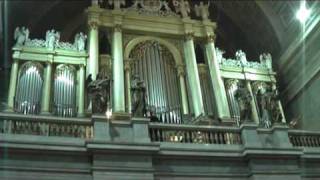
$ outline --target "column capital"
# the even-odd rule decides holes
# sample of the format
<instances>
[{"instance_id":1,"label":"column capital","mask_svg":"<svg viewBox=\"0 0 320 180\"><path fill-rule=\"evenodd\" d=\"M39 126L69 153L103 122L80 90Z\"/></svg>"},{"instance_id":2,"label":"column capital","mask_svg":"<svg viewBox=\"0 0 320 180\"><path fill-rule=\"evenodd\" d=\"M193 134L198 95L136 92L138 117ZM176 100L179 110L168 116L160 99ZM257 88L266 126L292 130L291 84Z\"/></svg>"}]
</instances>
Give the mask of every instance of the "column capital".
<instances>
[{"instance_id":1,"label":"column capital","mask_svg":"<svg viewBox=\"0 0 320 180\"><path fill-rule=\"evenodd\" d=\"M88 22L89 29L97 30L99 26L99 22L95 20L92 20Z\"/></svg>"},{"instance_id":2,"label":"column capital","mask_svg":"<svg viewBox=\"0 0 320 180\"><path fill-rule=\"evenodd\" d=\"M176 66L177 70L177 73L179 77L182 76L186 75L185 74L185 66L181 64L182 65L178 65Z\"/></svg>"},{"instance_id":3,"label":"column capital","mask_svg":"<svg viewBox=\"0 0 320 180\"><path fill-rule=\"evenodd\" d=\"M214 34L208 34L206 37L207 44L208 43L214 43L216 39L216 35Z\"/></svg>"},{"instance_id":4,"label":"column capital","mask_svg":"<svg viewBox=\"0 0 320 180\"><path fill-rule=\"evenodd\" d=\"M122 25L120 24L115 24L113 28L114 32L122 32Z\"/></svg>"},{"instance_id":5,"label":"column capital","mask_svg":"<svg viewBox=\"0 0 320 180\"><path fill-rule=\"evenodd\" d=\"M229 89L230 89L231 86L236 85L238 84L239 80L237 79L230 79L226 80L226 81L225 85L226 83L226 88Z\"/></svg>"},{"instance_id":6,"label":"column capital","mask_svg":"<svg viewBox=\"0 0 320 180\"><path fill-rule=\"evenodd\" d=\"M185 33L185 39L188 40L193 40L194 36L194 32L192 31Z\"/></svg>"}]
</instances>

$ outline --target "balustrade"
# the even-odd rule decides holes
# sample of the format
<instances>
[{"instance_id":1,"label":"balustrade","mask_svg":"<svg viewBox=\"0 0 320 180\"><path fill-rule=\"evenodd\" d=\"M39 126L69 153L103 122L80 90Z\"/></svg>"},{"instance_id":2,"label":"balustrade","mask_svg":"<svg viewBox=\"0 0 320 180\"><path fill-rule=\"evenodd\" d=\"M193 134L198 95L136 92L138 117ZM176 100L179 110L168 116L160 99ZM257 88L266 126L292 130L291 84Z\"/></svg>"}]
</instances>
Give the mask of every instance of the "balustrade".
<instances>
[{"instance_id":1,"label":"balustrade","mask_svg":"<svg viewBox=\"0 0 320 180\"><path fill-rule=\"evenodd\" d=\"M172 125L156 124L149 124L149 135L152 142L164 142L187 143L210 144L223 144L227 145L234 144L242 144L240 132L240 129L232 127L210 127L198 126L180 125L176 125L170 124Z\"/></svg>"},{"instance_id":2,"label":"balustrade","mask_svg":"<svg viewBox=\"0 0 320 180\"><path fill-rule=\"evenodd\" d=\"M293 146L298 147L320 147L320 133L318 132L306 131L296 130L293 130L289 131L289 136L290 142L291 142Z\"/></svg>"},{"instance_id":3,"label":"balustrade","mask_svg":"<svg viewBox=\"0 0 320 180\"><path fill-rule=\"evenodd\" d=\"M69 137L91 139L93 136L93 128L89 119L76 119L72 118L64 119L54 119L54 117L38 116L32 116L10 115L6 115L0 114L0 133L7 134L22 134L29 135L52 136Z\"/></svg>"}]
</instances>

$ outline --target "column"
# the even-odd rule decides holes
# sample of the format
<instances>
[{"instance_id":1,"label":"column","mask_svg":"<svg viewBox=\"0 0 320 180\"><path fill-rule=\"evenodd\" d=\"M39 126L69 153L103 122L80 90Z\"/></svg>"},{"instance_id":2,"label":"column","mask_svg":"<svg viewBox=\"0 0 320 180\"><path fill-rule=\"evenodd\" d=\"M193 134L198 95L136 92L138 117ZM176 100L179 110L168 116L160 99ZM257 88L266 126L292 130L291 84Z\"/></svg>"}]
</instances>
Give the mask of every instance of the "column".
<instances>
[{"instance_id":1,"label":"column","mask_svg":"<svg viewBox=\"0 0 320 180\"><path fill-rule=\"evenodd\" d=\"M181 95L182 109L182 113L185 114L189 114L189 111L188 102L186 88L185 77L185 73L184 66L182 65L178 65L177 68L178 75L179 79Z\"/></svg>"},{"instance_id":2,"label":"column","mask_svg":"<svg viewBox=\"0 0 320 180\"><path fill-rule=\"evenodd\" d=\"M219 64L216 57L215 46L214 41L215 37L213 34L212 36L208 36L208 41L205 47L206 53L207 64L208 66L212 84L214 89L214 96L216 101L216 105L218 113L218 117L222 119L229 119L230 117L230 113L228 104L227 99L225 88L222 77L221 76Z\"/></svg>"},{"instance_id":3,"label":"column","mask_svg":"<svg viewBox=\"0 0 320 180\"><path fill-rule=\"evenodd\" d=\"M259 124L259 119L258 112L256 104L254 100L254 96L251 85L250 81L246 81L246 86L248 90L249 91L252 98L251 99L250 104L252 112L252 116L253 120L256 124Z\"/></svg>"},{"instance_id":4,"label":"column","mask_svg":"<svg viewBox=\"0 0 320 180\"><path fill-rule=\"evenodd\" d=\"M84 116L84 110L85 88L85 69L83 64L81 64L79 70L78 69L79 73L79 82L78 89L79 87L78 91L79 93L78 106L78 116L80 117Z\"/></svg>"},{"instance_id":5,"label":"column","mask_svg":"<svg viewBox=\"0 0 320 180\"><path fill-rule=\"evenodd\" d=\"M10 82L9 86L8 101L8 110L13 110L14 106L14 99L16 91L17 82L18 72L18 68L19 64L17 60L14 59L11 69Z\"/></svg>"},{"instance_id":6,"label":"column","mask_svg":"<svg viewBox=\"0 0 320 180\"><path fill-rule=\"evenodd\" d=\"M43 88L42 97L41 109L41 113L49 113L50 105L51 90L52 76L52 66L51 62L47 62L46 65L45 71Z\"/></svg>"},{"instance_id":7,"label":"column","mask_svg":"<svg viewBox=\"0 0 320 180\"><path fill-rule=\"evenodd\" d=\"M99 48L98 29L98 23L94 21L90 21L92 22L89 22L89 60L87 66L87 76L91 74L92 75L92 79L95 80L99 70Z\"/></svg>"},{"instance_id":8,"label":"column","mask_svg":"<svg viewBox=\"0 0 320 180\"><path fill-rule=\"evenodd\" d=\"M122 34L120 25L116 25L114 28L112 44L112 55L113 61L112 65L113 71L113 112L125 112L125 102L124 81L124 66L123 57Z\"/></svg>"},{"instance_id":9,"label":"column","mask_svg":"<svg viewBox=\"0 0 320 180\"><path fill-rule=\"evenodd\" d=\"M187 71L188 81L189 81L192 99L192 103L194 111L196 117L200 115L204 114L204 109L200 84L199 76L198 72L196 59L194 45L193 38L193 34L188 33L186 37L186 41L184 43L184 48L185 62Z\"/></svg>"},{"instance_id":10,"label":"column","mask_svg":"<svg viewBox=\"0 0 320 180\"><path fill-rule=\"evenodd\" d=\"M127 112L130 113L131 113L131 90L130 92L131 84L131 76L130 78L131 72L130 74L131 66L131 60L129 59L127 60L125 60L125 74L126 90L126 100Z\"/></svg>"}]
</instances>

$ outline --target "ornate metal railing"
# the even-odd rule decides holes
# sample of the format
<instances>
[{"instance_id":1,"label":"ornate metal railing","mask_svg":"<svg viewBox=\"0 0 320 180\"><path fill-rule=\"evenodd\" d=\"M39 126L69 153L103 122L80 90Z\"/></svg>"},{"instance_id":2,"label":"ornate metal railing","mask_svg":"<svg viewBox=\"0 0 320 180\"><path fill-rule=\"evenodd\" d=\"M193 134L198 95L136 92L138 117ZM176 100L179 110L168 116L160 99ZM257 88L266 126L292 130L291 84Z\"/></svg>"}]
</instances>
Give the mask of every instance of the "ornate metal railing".
<instances>
[{"instance_id":1,"label":"ornate metal railing","mask_svg":"<svg viewBox=\"0 0 320 180\"><path fill-rule=\"evenodd\" d=\"M10 113L0 113L0 133L5 134L23 134L28 135L51 136L69 137L80 138L84 138L89 139L93 137L93 127L90 119L78 118L60 118L49 116L41 116L9 114Z\"/></svg>"},{"instance_id":2,"label":"ornate metal railing","mask_svg":"<svg viewBox=\"0 0 320 180\"><path fill-rule=\"evenodd\" d=\"M210 144L223 144L227 145L234 144L242 144L240 129L236 127L217 127L201 126L197 126L177 124L178 125L172 124L167 124L151 123L149 126L149 135L152 142L164 142L187 143Z\"/></svg>"},{"instance_id":3,"label":"ornate metal railing","mask_svg":"<svg viewBox=\"0 0 320 180\"><path fill-rule=\"evenodd\" d=\"M290 130L289 132L289 136L290 142L291 142L293 146L298 147L320 147L320 132L311 131L295 130Z\"/></svg>"}]
</instances>

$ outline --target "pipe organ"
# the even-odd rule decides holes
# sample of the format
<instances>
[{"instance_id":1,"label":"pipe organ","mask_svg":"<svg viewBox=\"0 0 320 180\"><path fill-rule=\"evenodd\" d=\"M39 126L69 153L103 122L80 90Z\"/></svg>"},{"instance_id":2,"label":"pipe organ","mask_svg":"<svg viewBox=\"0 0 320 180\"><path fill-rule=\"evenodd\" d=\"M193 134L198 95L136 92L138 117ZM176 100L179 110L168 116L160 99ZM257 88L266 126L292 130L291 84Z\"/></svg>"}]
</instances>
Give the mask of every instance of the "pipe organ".
<instances>
[{"instance_id":1,"label":"pipe organ","mask_svg":"<svg viewBox=\"0 0 320 180\"><path fill-rule=\"evenodd\" d=\"M39 63L29 62L27 62L22 65L18 77L19 77L17 85L17 89L15 97L15 108L14 106L15 111L20 113L27 114L39 114L40 110L41 97L42 93L43 77L43 66Z\"/></svg>"},{"instance_id":2,"label":"pipe organ","mask_svg":"<svg viewBox=\"0 0 320 180\"><path fill-rule=\"evenodd\" d=\"M135 60L134 61L131 66L131 74L139 76L143 80L145 84L147 95L147 111L148 111L156 115L161 122L170 123L181 123L180 98L176 67L172 56L165 47L161 46L158 42L154 41L147 41L140 44L135 47L131 54L131 58Z\"/></svg>"},{"instance_id":3,"label":"pipe organ","mask_svg":"<svg viewBox=\"0 0 320 180\"><path fill-rule=\"evenodd\" d=\"M208 20L208 10L209 4L203 4L198 7L202 21L190 19L187 3L182 0L174 3L176 13L171 8L165 1L137 1L131 6L122 11L123 6L117 1L109 1L115 6L106 6L104 10L97 3L87 9L88 20L89 48L85 50L85 41L87 36L82 33L77 34L73 43L59 42L60 33L53 30L47 31L45 40L39 39L29 39L29 30L25 28L16 28L16 34L19 40L13 48L13 54L14 62L11 74L8 103L10 109L20 113L31 114L36 114L48 111L52 114L63 117L69 117L90 115L90 105L95 101L101 105L107 105L109 111L113 112L113 119L122 118L128 118L132 115L131 80L133 76L137 76L144 82L144 87L139 87L146 93L146 98L138 98L145 103L147 113L139 113L146 117L156 117L158 122L179 124L184 123L209 122L218 119L222 122L240 125L244 118L248 118L266 127L270 126L269 121L286 123L283 112L277 93L275 73L272 69L272 59L270 54L262 54L259 62L248 62L243 51L238 51L233 59L224 59L222 51L215 47L215 36L216 23ZM112 53L105 55L99 54L99 30L108 30L112 46ZM197 64L194 42L198 42L205 47L204 56L207 64L203 65ZM103 97L101 87L110 87L111 101ZM84 88L92 81L90 98L86 99L88 92ZM262 86L263 82L269 86ZM19 69L19 64L23 64Z\"/></svg>"},{"instance_id":4,"label":"pipe organ","mask_svg":"<svg viewBox=\"0 0 320 180\"><path fill-rule=\"evenodd\" d=\"M74 67L70 65L69 65L62 64L57 66L54 78L53 100L53 108L54 114L59 115L57 116L70 117L75 116L77 111L76 102L76 71Z\"/></svg>"}]
</instances>

